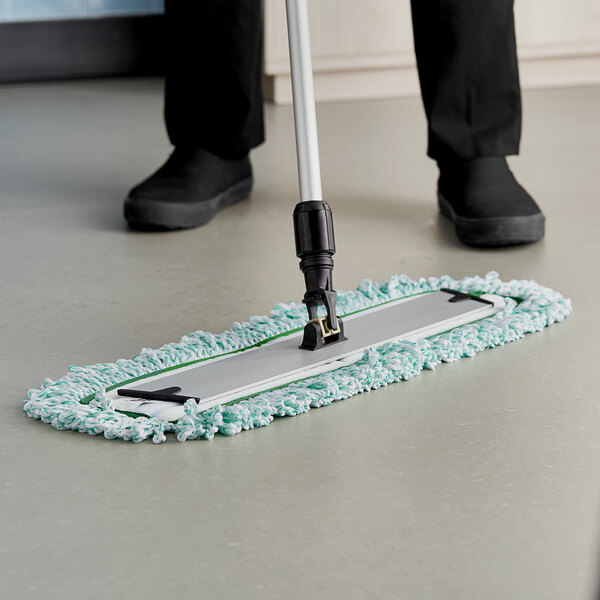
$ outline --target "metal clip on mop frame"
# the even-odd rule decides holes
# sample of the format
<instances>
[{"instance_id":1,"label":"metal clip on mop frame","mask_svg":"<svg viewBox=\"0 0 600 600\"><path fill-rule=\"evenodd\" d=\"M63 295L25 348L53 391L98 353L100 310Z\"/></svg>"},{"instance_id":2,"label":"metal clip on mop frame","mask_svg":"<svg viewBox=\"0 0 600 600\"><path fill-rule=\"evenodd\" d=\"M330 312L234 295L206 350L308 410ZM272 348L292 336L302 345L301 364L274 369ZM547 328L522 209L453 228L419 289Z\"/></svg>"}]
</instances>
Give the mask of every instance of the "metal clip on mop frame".
<instances>
[{"instance_id":1,"label":"metal clip on mop frame","mask_svg":"<svg viewBox=\"0 0 600 600\"><path fill-rule=\"evenodd\" d=\"M331 207L322 198L320 166L308 19L306 0L286 0L297 154L301 202L297 204L293 213L296 253L300 260L300 268L304 275L306 290L303 300L307 307L309 318L300 348L312 350L345 340L343 321L336 315L336 293L333 287L332 276L335 245ZM318 306L325 306L326 315L318 316Z\"/></svg>"}]
</instances>

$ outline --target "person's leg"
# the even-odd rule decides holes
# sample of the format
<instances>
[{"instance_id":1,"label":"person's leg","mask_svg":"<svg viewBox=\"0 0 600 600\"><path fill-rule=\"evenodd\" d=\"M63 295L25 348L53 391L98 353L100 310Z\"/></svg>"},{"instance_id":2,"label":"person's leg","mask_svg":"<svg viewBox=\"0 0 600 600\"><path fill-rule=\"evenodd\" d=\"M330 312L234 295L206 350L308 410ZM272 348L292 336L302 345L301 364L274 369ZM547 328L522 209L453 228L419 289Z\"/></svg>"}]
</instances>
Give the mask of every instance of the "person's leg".
<instances>
[{"instance_id":1,"label":"person's leg","mask_svg":"<svg viewBox=\"0 0 600 600\"><path fill-rule=\"evenodd\" d=\"M482 156L504 156L518 153L521 128L521 100L516 52L512 0L412 0L414 40L423 101L428 121L428 155L438 162L446 160L467 160Z\"/></svg>"},{"instance_id":2,"label":"person's leg","mask_svg":"<svg viewBox=\"0 0 600 600\"><path fill-rule=\"evenodd\" d=\"M167 69L165 87L165 119L170 140L174 146L201 148L224 157L244 155L264 141L263 119L262 72L263 49L262 44L262 9L260 0L197 0L193 2L182 2L178 0L166 0L165 9L167 28Z\"/></svg>"},{"instance_id":3,"label":"person's leg","mask_svg":"<svg viewBox=\"0 0 600 600\"><path fill-rule=\"evenodd\" d=\"M428 122L428 154L440 167L439 195L442 212L454 221L459 235L463 241L477 245L500 245L536 241L543 236L544 218L534 201L515 180L506 163L505 156L518 153L521 129L521 99L514 27L513 0L412 0L413 32L423 101Z\"/></svg>"},{"instance_id":4,"label":"person's leg","mask_svg":"<svg viewBox=\"0 0 600 600\"><path fill-rule=\"evenodd\" d=\"M262 22L262 2L258 0L200 0L193 2L165 1L166 41L165 121L169 138L176 149L166 163L155 173L132 190L125 202L125 215L131 226L138 228L178 229L199 226L210 220L219 209L248 197L252 184L252 174L248 154L251 149L264 141L262 82L263 39Z\"/></svg>"}]
</instances>

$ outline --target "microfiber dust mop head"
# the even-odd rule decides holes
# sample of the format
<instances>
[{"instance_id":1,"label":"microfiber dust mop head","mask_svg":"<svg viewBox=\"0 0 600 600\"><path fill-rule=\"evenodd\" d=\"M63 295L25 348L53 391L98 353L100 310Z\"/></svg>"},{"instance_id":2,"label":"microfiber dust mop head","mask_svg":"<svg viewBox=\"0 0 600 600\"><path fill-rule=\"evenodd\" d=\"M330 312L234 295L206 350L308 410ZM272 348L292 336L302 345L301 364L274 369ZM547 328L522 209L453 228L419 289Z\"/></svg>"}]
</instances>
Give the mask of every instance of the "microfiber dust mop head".
<instances>
[{"instance_id":1,"label":"microfiber dust mop head","mask_svg":"<svg viewBox=\"0 0 600 600\"><path fill-rule=\"evenodd\" d=\"M424 369L433 369L442 362L451 362L489 348L505 344L564 320L571 313L571 302L556 292L532 281L516 280L502 282L496 272L490 272L484 278L476 276L455 280L447 276L415 280L402 276L394 276L385 284L364 280L355 291L338 291L337 306L342 316L359 312L367 314L381 309L381 305L407 297L448 288L469 294L492 294L504 298L503 307L490 316L452 329L443 333L418 339L395 339L365 350L357 358L314 376L299 374L298 379L281 386L207 408L194 398L187 399L177 420L131 414L118 409L113 390L135 382L137 386L146 379L189 369L194 365L223 355L243 352L263 346L302 330L306 321L306 309L301 303L278 304L269 316L253 317L249 322L236 324L229 330L217 335L200 331L187 335L178 343L168 344L157 350L145 349L133 359L81 367L71 367L68 373L56 381L47 379L40 389L30 389L24 410L31 418L40 419L56 428L139 442L151 437L156 444L165 441L167 432L172 432L180 442L190 439L211 439L217 432L228 435L267 425L277 416L294 416L362 392L414 377Z\"/></svg>"}]
</instances>

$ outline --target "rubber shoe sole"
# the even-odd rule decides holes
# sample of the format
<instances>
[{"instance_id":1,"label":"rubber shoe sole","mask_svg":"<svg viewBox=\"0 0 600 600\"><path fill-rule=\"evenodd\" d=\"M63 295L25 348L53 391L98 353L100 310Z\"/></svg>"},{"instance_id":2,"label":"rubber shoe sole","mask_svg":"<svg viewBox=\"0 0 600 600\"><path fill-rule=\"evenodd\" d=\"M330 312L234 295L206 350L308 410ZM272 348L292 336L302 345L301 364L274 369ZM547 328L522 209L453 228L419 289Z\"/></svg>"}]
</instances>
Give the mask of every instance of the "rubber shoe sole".
<instances>
[{"instance_id":1,"label":"rubber shoe sole","mask_svg":"<svg viewBox=\"0 0 600 600\"><path fill-rule=\"evenodd\" d=\"M545 230L545 217L541 212L533 215L480 218L468 218L456 214L451 205L438 190L438 203L441 214L454 224L456 233L460 240L467 245L482 247L495 247L517 245L536 242L543 238Z\"/></svg>"},{"instance_id":2,"label":"rubber shoe sole","mask_svg":"<svg viewBox=\"0 0 600 600\"><path fill-rule=\"evenodd\" d=\"M247 199L250 195L253 183L252 176L239 182L210 199L197 202L186 202L186 203L126 197L124 207L124 215L131 228L139 230L177 230L198 227L206 224L222 209Z\"/></svg>"}]
</instances>

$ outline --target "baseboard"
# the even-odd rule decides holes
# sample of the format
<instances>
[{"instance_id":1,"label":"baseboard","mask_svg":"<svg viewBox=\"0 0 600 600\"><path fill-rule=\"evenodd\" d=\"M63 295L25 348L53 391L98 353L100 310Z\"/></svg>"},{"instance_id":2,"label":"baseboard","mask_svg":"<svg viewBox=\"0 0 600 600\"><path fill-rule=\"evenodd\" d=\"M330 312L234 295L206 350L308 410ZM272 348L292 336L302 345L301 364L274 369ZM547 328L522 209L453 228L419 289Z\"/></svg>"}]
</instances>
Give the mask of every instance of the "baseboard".
<instances>
[{"instance_id":1,"label":"baseboard","mask_svg":"<svg viewBox=\"0 0 600 600\"><path fill-rule=\"evenodd\" d=\"M0 23L0 82L15 82L138 74L151 75L161 74L164 70L164 39L162 15L117 17L90 19L80 19L34 22Z\"/></svg>"},{"instance_id":2,"label":"baseboard","mask_svg":"<svg viewBox=\"0 0 600 600\"><path fill-rule=\"evenodd\" d=\"M417 72L414 64L378 68L365 68L348 70L314 72L315 98L319 101L333 101L394 98L416 96L420 94ZM551 57L536 56L523 58L520 61L521 84L523 89L532 89L577 86L600 84L600 53L577 56ZM266 75L264 85L266 98L279 105L292 104L291 80L289 74Z\"/></svg>"},{"instance_id":3,"label":"baseboard","mask_svg":"<svg viewBox=\"0 0 600 600\"><path fill-rule=\"evenodd\" d=\"M314 72L314 81L315 97L317 101L361 100L366 99L379 99L419 95L419 84L416 69L412 66L400 67L319 72ZM266 76L264 83L265 98L279 105L291 104L292 100L291 78L289 74L279 74L272 76Z\"/></svg>"},{"instance_id":4,"label":"baseboard","mask_svg":"<svg viewBox=\"0 0 600 600\"><path fill-rule=\"evenodd\" d=\"M600 84L600 53L593 55L570 56L546 58L533 58L520 61L520 75L523 89L531 89L565 87L573 87Z\"/></svg>"}]
</instances>

